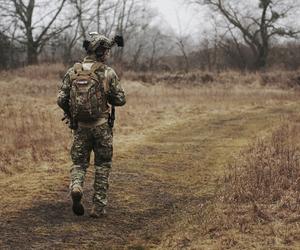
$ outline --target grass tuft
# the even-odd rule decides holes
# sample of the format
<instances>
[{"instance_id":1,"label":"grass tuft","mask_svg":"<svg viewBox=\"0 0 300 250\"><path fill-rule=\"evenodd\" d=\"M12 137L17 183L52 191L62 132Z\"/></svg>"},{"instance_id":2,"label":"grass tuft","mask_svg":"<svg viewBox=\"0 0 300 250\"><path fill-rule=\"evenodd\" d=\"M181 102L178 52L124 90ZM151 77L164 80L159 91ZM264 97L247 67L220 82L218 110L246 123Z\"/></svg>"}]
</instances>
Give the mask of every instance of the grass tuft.
<instances>
[{"instance_id":1,"label":"grass tuft","mask_svg":"<svg viewBox=\"0 0 300 250\"><path fill-rule=\"evenodd\" d=\"M227 178L226 182L227 189L224 197L226 202L243 203L253 201L263 203L271 203L280 201L286 194L286 192L294 191L296 192L300 191L300 160L299 137L300 131L299 127L292 126L286 123L274 132L269 140L259 139L251 146L237 157L234 163L230 165L231 173Z\"/></svg>"}]
</instances>

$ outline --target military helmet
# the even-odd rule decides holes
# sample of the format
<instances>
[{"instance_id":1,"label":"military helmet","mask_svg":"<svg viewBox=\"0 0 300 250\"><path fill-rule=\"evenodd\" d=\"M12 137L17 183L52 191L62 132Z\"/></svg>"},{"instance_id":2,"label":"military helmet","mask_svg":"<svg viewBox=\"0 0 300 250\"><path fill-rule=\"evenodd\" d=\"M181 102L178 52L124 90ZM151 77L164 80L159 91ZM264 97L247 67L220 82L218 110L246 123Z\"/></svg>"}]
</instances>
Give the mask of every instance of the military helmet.
<instances>
[{"instance_id":1,"label":"military helmet","mask_svg":"<svg viewBox=\"0 0 300 250\"><path fill-rule=\"evenodd\" d=\"M124 45L124 41L122 36L118 35L117 35L112 39L110 39L103 35L98 33L99 32L93 32L89 33L89 39L84 41L83 43L83 47L87 50L85 51L94 52L100 47L103 49L111 49L116 43L119 47L123 47Z\"/></svg>"},{"instance_id":2,"label":"military helmet","mask_svg":"<svg viewBox=\"0 0 300 250\"><path fill-rule=\"evenodd\" d=\"M109 49L112 47L112 40L111 40L103 35L100 34L96 32L91 32L90 34L89 32L90 38L90 46L93 51L94 51L100 46L104 48Z\"/></svg>"}]
</instances>

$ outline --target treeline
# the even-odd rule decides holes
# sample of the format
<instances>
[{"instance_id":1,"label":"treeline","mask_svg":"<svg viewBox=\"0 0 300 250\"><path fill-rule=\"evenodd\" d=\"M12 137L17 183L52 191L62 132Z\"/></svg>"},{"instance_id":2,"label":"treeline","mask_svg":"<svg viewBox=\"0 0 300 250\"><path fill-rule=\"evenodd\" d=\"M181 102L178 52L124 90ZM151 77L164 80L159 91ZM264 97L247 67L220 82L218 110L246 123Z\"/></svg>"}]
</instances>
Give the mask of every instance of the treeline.
<instances>
[{"instance_id":1,"label":"treeline","mask_svg":"<svg viewBox=\"0 0 300 250\"><path fill-rule=\"evenodd\" d=\"M236 43L231 40L228 40L225 47L223 42L218 44L214 47L208 48L202 48L197 51L193 52L189 55L189 60L192 68L211 71L219 71L231 69L238 70L248 70L250 71L257 70L256 59L249 47L241 43L238 45L239 49L235 48L237 47ZM296 41L291 42L287 42L283 44L274 44L269 50L268 60L265 68L289 70L297 70L300 66L300 54L297 52L300 51L300 42ZM181 59L181 65L185 62Z\"/></svg>"},{"instance_id":2,"label":"treeline","mask_svg":"<svg viewBox=\"0 0 300 250\"><path fill-rule=\"evenodd\" d=\"M163 21L157 10L151 7L151 1L139 0L57 0L53 1L31 0L0 0L0 13L2 17L0 28L0 69L8 69L41 62L62 62L68 66L81 58L84 54L81 44L91 31L96 31L110 37L116 34L123 34L126 44L124 49L117 48L112 50L112 57L113 63L119 63L124 69L140 71L179 71L188 72L194 69L211 70L237 69L242 70L257 70L269 67L275 67L287 69L297 69L300 64L300 57L297 52L300 47L297 30L289 26L286 19L297 12L292 2L276 0L259 0L257 5L250 5L246 3L237 3L233 0L185 1L194 7L200 9L207 5L212 15L213 25L206 34L192 35L180 30L173 31L171 27Z\"/></svg>"}]
</instances>

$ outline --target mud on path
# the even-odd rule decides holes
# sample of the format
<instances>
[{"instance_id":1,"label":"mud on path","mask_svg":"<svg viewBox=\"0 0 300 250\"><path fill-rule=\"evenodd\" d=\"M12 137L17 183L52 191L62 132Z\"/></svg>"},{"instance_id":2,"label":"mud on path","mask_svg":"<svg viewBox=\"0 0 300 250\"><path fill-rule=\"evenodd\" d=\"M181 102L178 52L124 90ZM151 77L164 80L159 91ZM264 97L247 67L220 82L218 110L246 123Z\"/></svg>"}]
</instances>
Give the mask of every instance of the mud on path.
<instances>
[{"instance_id":1,"label":"mud on path","mask_svg":"<svg viewBox=\"0 0 300 250\"><path fill-rule=\"evenodd\" d=\"M205 112L196 108L188 110L186 117L180 118L173 123L167 123L149 132L131 145L121 144L116 147L113 170L111 175L108 214L106 218L96 220L89 218L88 211L91 206L93 165L90 167L85 188L84 202L87 214L82 217L77 217L72 214L68 194L68 165L65 161L60 168L47 168L42 166L38 171L26 172L18 175L5 178L0 185L1 192L0 217L0 249L29 249L33 248L58 249L120 249L127 248L131 249L156 248L178 248L189 247L193 238L186 239L187 230L198 221L194 219L204 203L212 197L216 188L216 181L224 173L224 165L229 158L250 140L257 136L257 131L262 134L266 134L273 125L281 121L282 112L288 112L291 108L289 104L280 108L272 107L249 107L242 110L221 110L217 112Z\"/></svg>"}]
</instances>

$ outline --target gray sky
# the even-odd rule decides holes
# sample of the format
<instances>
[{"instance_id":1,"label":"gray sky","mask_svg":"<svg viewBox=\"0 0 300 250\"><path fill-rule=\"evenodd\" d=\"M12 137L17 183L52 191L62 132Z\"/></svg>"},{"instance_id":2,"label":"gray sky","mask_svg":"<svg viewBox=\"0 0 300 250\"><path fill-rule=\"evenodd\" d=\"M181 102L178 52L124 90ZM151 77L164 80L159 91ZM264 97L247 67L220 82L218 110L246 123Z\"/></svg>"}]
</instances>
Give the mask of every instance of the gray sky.
<instances>
[{"instance_id":1,"label":"gray sky","mask_svg":"<svg viewBox=\"0 0 300 250\"><path fill-rule=\"evenodd\" d=\"M198 33L202 28L200 24L201 20L205 20L205 11L201 12L197 11L186 4L183 4L184 0L153 0L152 6L157 9L161 14L163 18L176 32L180 32L184 34L192 34L196 32Z\"/></svg>"},{"instance_id":2,"label":"gray sky","mask_svg":"<svg viewBox=\"0 0 300 250\"><path fill-rule=\"evenodd\" d=\"M157 9L160 13L165 22L171 26L175 32L185 35L190 34L194 38L204 35L204 31L211 30L213 26L213 22L210 11L208 11L207 7L201 6L203 7L190 6L186 4L187 0L152 0L152 6ZM258 7L258 0L250 0L243 2L240 0L232 0L237 3L234 5L242 8L241 11L249 9L253 7ZM300 20L300 12L298 8L298 13L294 11L294 15L290 18L284 20L283 24L290 23L294 26L299 26ZM292 3L294 4L300 2L300 0L283 0L278 2L280 2L287 6ZM242 2L242 5L238 4Z\"/></svg>"}]
</instances>

